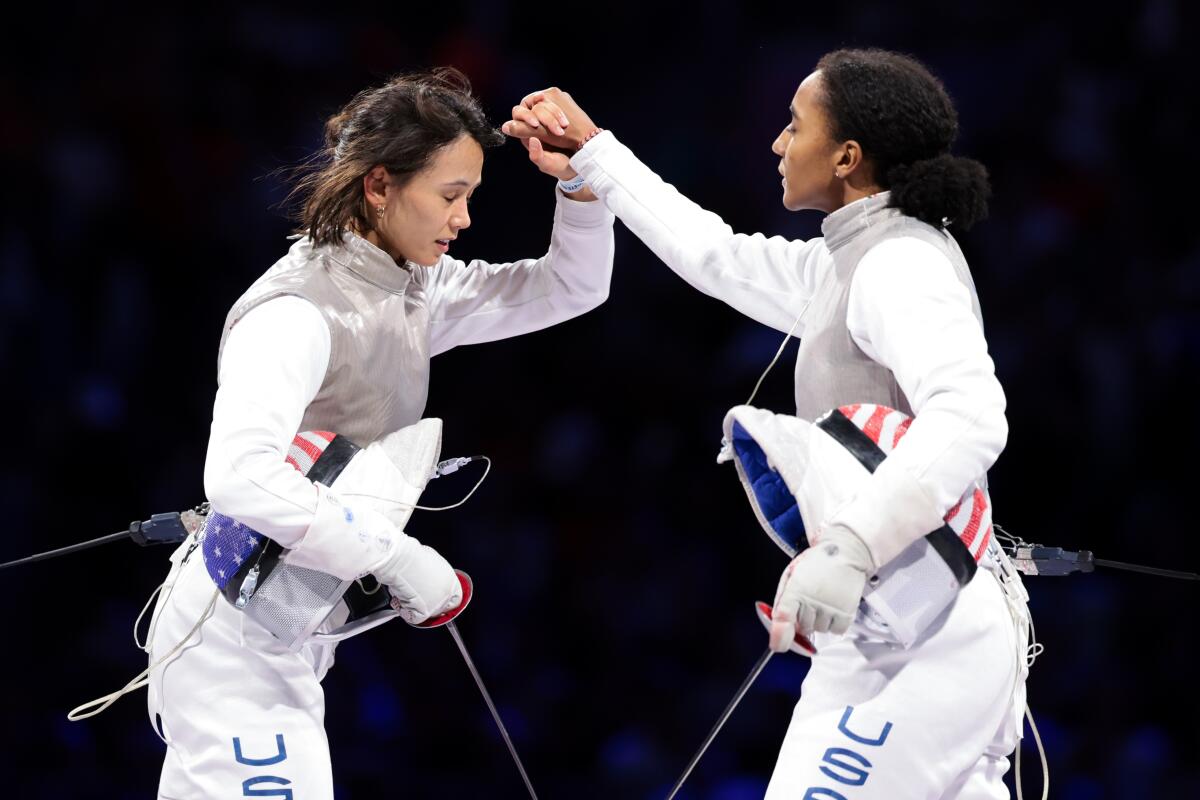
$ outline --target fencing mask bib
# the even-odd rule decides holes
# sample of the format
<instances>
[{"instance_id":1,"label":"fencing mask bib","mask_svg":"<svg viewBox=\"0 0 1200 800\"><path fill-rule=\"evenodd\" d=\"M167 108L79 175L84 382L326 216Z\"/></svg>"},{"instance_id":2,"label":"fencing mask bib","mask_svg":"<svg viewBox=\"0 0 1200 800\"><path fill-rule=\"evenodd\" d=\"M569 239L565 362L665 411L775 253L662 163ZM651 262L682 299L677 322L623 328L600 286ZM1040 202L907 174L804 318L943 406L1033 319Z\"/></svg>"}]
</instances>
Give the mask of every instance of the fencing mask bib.
<instances>
[{"instance_id":1,"label":"fencing mask bib","mask_svg":"<svg viewBox=\"0 0 1200 800\"><path fill-rule=\"evenodd\" d=\"M310 641L325 642L337 641L362 632L397 617L388 589L369 575L357 580L348 580L287 562L285 547L239 522L213 509L206 518L199 537L206 570L226 599L294 652ZM325 431L305 431L295 435L285 460L312 481L318 482L342 494L375 499L373 504L402 530L437 463L441 440L441 420L429 418L396 432L364 449L344 437ZM317 629L344 602L347 620L332 630L317 633Z\"/></svg>"}]
</instances>

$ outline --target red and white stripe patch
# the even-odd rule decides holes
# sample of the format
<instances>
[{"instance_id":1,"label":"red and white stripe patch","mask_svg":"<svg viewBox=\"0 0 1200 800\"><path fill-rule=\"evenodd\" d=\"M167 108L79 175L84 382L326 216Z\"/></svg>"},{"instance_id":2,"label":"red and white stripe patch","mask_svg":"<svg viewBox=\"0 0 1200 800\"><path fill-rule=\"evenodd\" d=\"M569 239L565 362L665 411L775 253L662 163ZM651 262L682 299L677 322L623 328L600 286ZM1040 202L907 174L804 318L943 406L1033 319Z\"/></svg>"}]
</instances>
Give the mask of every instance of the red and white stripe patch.
<instances>
[{"instance_id":1,"label":"red and white stripe patch","mask_svg":"<svg viewBox=\"0 0 1200 800\"><path fill-rule=\"evenodd\" d=\"M903 413L885 406L874 404L854 404L840 407L838 410L865 433L874 443L878 444L885 453L890 453L906 430L911 420Z\"/></svg>"},{"instance_id":2,"label":"red and white stripe patch","mask_svg":"<svg viewBox=\"0 0 1200 800\"><path fill-rule=\"evenodd\" d=\"M987 492L976 484L971 486L944 517L946 523L955 532L977 562L981 559L992 537L991 506ZM900 411L878 404L851 404L837 409L872 439L885 454L890 454L910 428L913 419Z\"/></svg>"},{"instance_id":3,"label":"red and white stripe patch","mask_svg":"<svg viewBox=\"0 0 1200 800\"><path fill-rule=\"evenodd\" d=\"M978 549L974 554L976 561L979 561L984 553L986 552L991 540L993 532L993 526L989 524L980 540L980 543Z\"/></svg>"},{"instance_id":4,"label":"red and white stripe patch","mask_svg":"<svg viewBox=\"0 0 1200 800\"><path fill-rule=\"evenodd\" d=\"M978 486L972 486L959 502L945 516L946 523L959 537L977 562L981 559L992 536L991 510L990 501L986 492Z\"/></svg>"},{"instance_id":5,"label":"red and white stripe patch","mask_svg":"<svg viewBox=\"0 0 1200 800\"><path fill-rule=\"evenodd\" d=\"M295 436L288 452L286 463L291 465L303 474L307 474L313 465L336 435L325 431L302 431Z\"/></svg>"},{"instance_id":6,"label":"red and white stripe patch","mask_svg":"<svg viewBox=\"0 0 1200 800\"><path fill-rule=\"evenodd\" d=\"M882 406L876 406L864 424L862 429L874 443L879 444L884 420L890 410Z\"/></svg>"}]
</instances>

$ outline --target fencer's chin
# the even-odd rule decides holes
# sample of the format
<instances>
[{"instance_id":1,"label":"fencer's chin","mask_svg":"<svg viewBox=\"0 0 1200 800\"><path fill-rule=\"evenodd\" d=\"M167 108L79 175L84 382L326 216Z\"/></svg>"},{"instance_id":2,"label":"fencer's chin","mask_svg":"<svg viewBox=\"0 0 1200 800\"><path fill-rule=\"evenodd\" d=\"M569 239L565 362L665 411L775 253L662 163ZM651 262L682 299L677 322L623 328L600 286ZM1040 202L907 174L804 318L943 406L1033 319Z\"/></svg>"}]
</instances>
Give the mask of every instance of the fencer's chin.
<instances>
[{"instance_id":1,"label":"fencer's chin","mask_svg":"<svg viewBox=\"0 0 1200 800\"><path fill-rule=\"evenodd\" d=\"M792 211L799 210L799 205L794 198L789 198L789 193L785 177L782 182L782 189L781 202L785 209Z\"/></svg>"}]
</instances>

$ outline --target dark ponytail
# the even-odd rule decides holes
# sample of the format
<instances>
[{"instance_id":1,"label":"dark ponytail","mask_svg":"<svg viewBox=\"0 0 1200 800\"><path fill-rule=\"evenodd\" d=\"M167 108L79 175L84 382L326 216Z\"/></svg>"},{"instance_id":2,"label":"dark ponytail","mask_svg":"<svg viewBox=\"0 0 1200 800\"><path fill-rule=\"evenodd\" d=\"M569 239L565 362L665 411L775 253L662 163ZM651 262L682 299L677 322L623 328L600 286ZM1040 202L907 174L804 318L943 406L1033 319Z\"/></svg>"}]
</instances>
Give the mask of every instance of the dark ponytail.
<instances>
[{"instance_id":1,"label":"dark ponytail","mask_svg":"<svg viewBox=\"0 0 1200 800\"><path fill-rule=\"evenodd\" d=\"M890 205L935 227L944 227L952 224L956 229L966 230L987 216L987 202L991 192L987 171L983 164L973 159L943 154L908 164L893 165L888 171L883 184L891 191Z\"/></svg>"},{"instance_id":2,"label":"dark ponytail","mask_svg":"<svg viewBox=\"0 0 1200 800\"><path fill-rule=\"evenodd\" d=\"M919 61L901 54L875 49L861 50L845 49L826 54L816 66L822 76L824 105L831 121L831 135L836 141L857 140L879 186L891 191L890 206L940 229L950 224L963 231L986 217L990 188L987 169L976 160L949 155L958 133L957 114L943 85Z\"/></svg>"}]
</instances>

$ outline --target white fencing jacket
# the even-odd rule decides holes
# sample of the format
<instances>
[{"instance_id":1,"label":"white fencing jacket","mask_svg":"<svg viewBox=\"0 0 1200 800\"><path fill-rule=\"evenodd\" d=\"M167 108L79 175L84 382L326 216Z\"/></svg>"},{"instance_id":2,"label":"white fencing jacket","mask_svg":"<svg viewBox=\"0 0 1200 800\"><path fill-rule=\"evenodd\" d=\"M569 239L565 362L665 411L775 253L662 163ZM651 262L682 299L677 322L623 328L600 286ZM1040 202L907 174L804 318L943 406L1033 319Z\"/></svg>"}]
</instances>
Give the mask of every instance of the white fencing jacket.
<instances>
[{"instance_id":1,"label":"white fencing jacket","mask_svg":"<svg viewBox=\"0 0 1200 800\"><path fill-rule=\"evenodd\" d=\"M302 297L285 295L270 299L250 309L229 332L223 350L204 475L206 493L215 508L289 548L295 546L313 522L318 497L314 485L284 461L307 408L325 381L330 358L331 334L320 309ZM539 330L580 315L607 299L613 262L612 216L600 202L577 202L556 191L557 203L549 252L540 258L505 263L463 262L445 255L432 267L420 267L428 306L427 325L412 333L429 357L461 345L492 341ZM378 250L363 239L355 244L358 249ZM422 377L428 374L427 357L421 367ZM374 256L389 258L380 250Z\"/></svg>"},{"instance_id":2,"label":"white fencing jacket","mask_svg":"<svg viewBox=\"0 0 1200 800\"><path fill-rule=\"evenodd\" d=\"M885 492L904 492L905 499L864 492L839 514L861 529L887 530L889 508L923 506L929 518L940 518L957 503L965 488L988 471L1006 443L1005 398L988 351L981 324L973 312L970 293L957 276L948 258L924 241L902 237L883 241L865 253L852 279L846 323L854 342L864 353L890 370L913 409L915 422L887 460L894 479ZM663 261L690 284L760 322L781 331L790 330L835 264L823 238L795 242L778 236L736 234L719 216L696 205L648 168L609 131L593 137L570 161L596 194ZM895 556L905 543L867 541L878 567ZM869 198L837 210L830 218L856 215ZM795 331L804 336L803 323Z\"/></svg>"}]
</instances>

